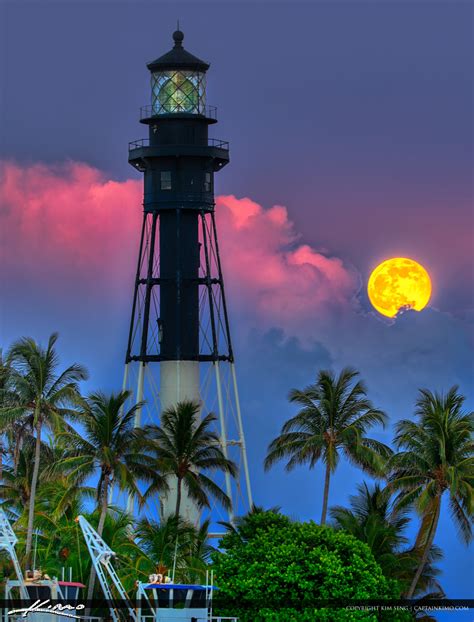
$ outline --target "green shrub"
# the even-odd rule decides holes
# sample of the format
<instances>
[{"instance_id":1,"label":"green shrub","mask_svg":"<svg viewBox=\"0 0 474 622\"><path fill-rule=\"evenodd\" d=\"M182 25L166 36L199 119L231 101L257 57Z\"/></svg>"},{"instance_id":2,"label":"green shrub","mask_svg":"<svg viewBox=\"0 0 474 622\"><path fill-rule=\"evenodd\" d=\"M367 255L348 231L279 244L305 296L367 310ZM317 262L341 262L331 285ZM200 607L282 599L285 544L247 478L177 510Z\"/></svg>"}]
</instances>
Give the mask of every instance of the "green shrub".
<instances>
[{"instance_id":1,"label":"green shrub","mask_svg":"<svg viewBox=\"0 0 474 622\"><path fill-rule=\"evenodd\" d=\"M236 531L227 533L221 540L220 550L212 554L216 585L220 588L215 597L214 608L216 614L239 615L241 622L294 622L380 620L411 620L411 615L404 612L373 613L344 609L354 599L376 599L399 598L398 584L384 577L368 546L349 535L311 522L305 523L292 522L285 516L271 512L256 512L248 515L241 521ZM341 600L341 607L325 607L321 600Z\"/></svg>"}]
</instances>

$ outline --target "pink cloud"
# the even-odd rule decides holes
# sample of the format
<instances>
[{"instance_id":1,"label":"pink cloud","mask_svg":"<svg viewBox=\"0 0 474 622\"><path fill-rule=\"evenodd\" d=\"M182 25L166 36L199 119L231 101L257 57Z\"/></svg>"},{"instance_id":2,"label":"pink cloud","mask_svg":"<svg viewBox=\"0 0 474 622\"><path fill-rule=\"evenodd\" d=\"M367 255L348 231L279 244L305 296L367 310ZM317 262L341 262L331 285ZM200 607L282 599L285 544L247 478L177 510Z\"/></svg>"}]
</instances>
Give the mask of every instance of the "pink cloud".
<instances>
[{"instance_id":1,"label":"pink cloud","mask_svg":"<svg viewBox=\"0 0 474 622\"><path fill-rule=\"evenodd\" d=\"M327 257L306 244L301 244L285 207L276 205L267 210L247 198L239 199L231 195L218 197L216 201L217 216L225 271L225 280L231 285L235 300L239 299L242 306L266 320L269 324L294 329L348 307L358 288L358 280L356 274L343 264L342 260L336 257Z\"/></svg>"},{"instance_id":2,"label":"pink cloud","mask_svg":"<svg viewBox=\"0 0 474 622\"><path fill-rule=\"evenodd\" d=\"M112 181L96 169L82 163L70 162L56 166L38 164L23 166L10 162L0 164L0 227L1 231L0 258L4 281L11 281L16 274L35 282L41 279L44 287L53 293L62 284L69 282L83 290L86 295L99 291L120 291L130 296L135 265L141 216L142 185L140 180ZM290 331L295 327L348 306L357 288L357 277L339 258L326 256L305 244L301 244L285 207L276 205L267 210L247 197L239 199L231 195L217 197L217 218L226 280L233 304L267 325L277 325Z\"/></svg>"},{"instance_id":3,"label":"pink cloud","mask_svg":"<svg viewBox=\"0 0 474 622\"><path fill-rule=\"evenodd\" d=\"M99 284L107 278L119 279L120 270L126 268L132 250L136 245L136 231L140 221L141 187L138 181L117 182L109 180L99 171L85 164L70 162L57 166L38 164L22 167L16 164L5 162L0 165L0 186L2 242L0 248L0 258L3 269L24 274L28 272L32 279L47 275L52 284L56 278L85 281Z\"/></svg>"}]
</instances>

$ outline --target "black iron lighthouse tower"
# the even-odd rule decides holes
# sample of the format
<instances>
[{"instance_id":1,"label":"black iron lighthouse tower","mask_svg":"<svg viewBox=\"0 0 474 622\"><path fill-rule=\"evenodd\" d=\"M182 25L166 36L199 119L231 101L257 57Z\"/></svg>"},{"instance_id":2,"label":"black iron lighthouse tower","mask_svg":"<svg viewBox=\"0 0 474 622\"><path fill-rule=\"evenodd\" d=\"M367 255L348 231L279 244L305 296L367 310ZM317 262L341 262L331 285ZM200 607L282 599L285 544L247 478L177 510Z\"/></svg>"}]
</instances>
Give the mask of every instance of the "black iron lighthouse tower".
<instances>
[{"instance_id":1,"label":"black iron lighthouse tower","mask_svg":"<svg viewBox=\"0 0 474 622\"><path fill-rule=\"evenodd\" d=\"M173 33L174 48L147 66L151 74L151 105L142 108L140 121L149 127L149 138L129 143L129 163L144 174L143 219L126 357L124 386L130 386L132 366L138 367L136 401L147 400L150 419L158 420L160 410L185 399L197 400L218 412L222 447L227 455L238 451L246 502L251 505L250 484L222 271L214 211L214 175L229 162L229 146L227 142L209 137L209 127L217 122L216 109L206 105L206 75L209 65L183 49L183 33L179 30ZM160 501L164 516L173 512L175 491L171 481L171 492ZM189 499L184 499L183 515L196 521L196 510ZM243 487L226 478L227 492L234 500ZM227 370L227 386L223 368ZM154 373L155 369L159 370L158 379Z\"/></svg>"}]
</instances>

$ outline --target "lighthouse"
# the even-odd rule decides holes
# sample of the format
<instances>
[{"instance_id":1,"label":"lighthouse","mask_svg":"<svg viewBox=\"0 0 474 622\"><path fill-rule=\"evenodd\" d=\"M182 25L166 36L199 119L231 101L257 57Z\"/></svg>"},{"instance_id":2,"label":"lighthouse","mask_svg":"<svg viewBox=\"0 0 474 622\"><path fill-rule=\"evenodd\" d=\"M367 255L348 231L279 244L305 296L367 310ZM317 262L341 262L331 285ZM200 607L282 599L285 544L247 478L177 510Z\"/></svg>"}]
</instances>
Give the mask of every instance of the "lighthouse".
<instances>
[{"instance_id":1,"label":"lighthouse","mask_svg":"<svg viewBox=\"0 0 474 622\"><path fill-rule=\"evenodd\" d=\"M225 454L239 464L239 477L235 483L226 475L224 485L236 511L238 497L248 510L252 501L242 415L240 407L234 356L215 217L214 177L229 161L229 143L209 136L209 129L217 123L216 107L207 106L206 95L207 63L184 49L182 31L173 32L173 49L146 65L150 73L151 103L141 109L140 122L148 127L148 137L129 143L129 163L143 174L144 183L142 224L125 362L124 388L132 388L137 402L146 401L147 406L137 413L136 424L144 423L145 414L149 422L159 423L160 412L184 400L196 401L218 415L220 443ZM175 511L176 483L170 478L170 491L160 499L161 515L166 518ZM185 494L182 503L182 517L195 523L199 522L199 511Z\"/></svg>"}]
</instances>

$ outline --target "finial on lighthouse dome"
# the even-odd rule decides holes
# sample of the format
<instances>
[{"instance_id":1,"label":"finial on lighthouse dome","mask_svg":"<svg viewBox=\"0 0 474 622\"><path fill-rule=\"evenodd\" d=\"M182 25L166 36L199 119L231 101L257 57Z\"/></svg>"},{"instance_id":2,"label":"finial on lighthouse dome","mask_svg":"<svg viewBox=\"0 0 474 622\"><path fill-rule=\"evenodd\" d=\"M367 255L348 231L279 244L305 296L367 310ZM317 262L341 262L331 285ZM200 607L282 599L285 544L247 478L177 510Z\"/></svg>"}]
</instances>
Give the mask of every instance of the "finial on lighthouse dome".
<instances>
[{"instance_id":1,"label":"finial on lighthouse dome","mask_svg":"<svg viewBox=\"0 0 474 622\"><path fill-rule=\"evenodd\" d=\"M179 29L179 23L178 25L178 29L174 32L172 36L174 41L174 47L182 47L182 42L184 38L184 33L180 30Z\"/></svg>"},{"instance_id":2,"label":"finial on lighthouse dome","mask_svg":"<svg viewBox=\"0 0 474 622\"><path fill-rule=\"evenodd\" d=\"M209 67L208 63L198 58L183 48L184 33L180 30L178 22L177 28L172 35L174 45L171 50L153 61L147 64L148 69L153 73L158 71L169 70L186 70L202 72L206 72Z\"/></svg>"}]
</instances>

